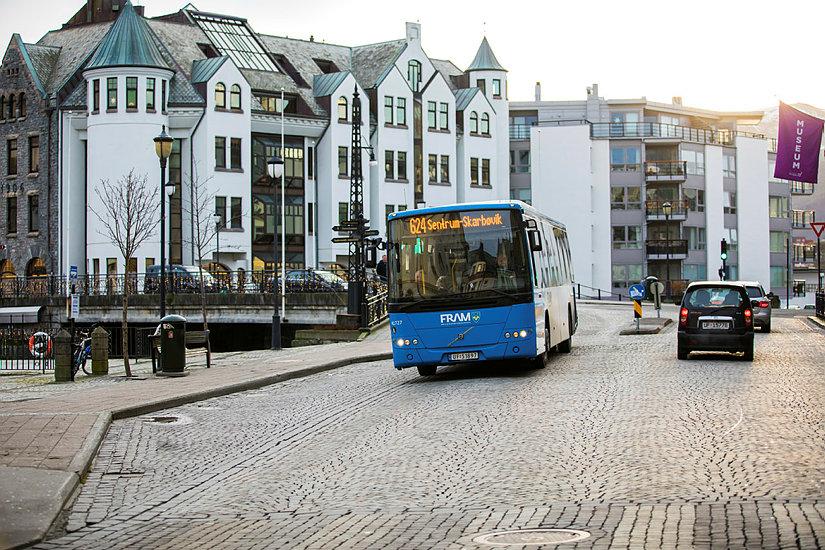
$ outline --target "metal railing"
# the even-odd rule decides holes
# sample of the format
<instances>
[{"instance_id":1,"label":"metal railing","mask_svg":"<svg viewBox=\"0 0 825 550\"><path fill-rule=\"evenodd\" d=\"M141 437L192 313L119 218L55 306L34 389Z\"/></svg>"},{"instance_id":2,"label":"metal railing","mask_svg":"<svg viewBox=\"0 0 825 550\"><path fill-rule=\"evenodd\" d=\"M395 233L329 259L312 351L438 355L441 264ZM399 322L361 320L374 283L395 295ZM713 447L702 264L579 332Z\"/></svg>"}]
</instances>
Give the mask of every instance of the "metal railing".
<instances>
[{"instance_id":1,"label":"metal railing","mask_svg":"<svg viewBox=\"0 0 825 550\"><path fill-rule=\"evenodd\" d=\"M74 283L74 292L82 296L121 296L128 290L129 294L158 294L160 286L160 276L156 273L131 273L121 274L79 276ZM273 271L237 271L212 273L203 270L204 291L210 294L227 293L250 294L265 294L279 291L284 280ZM9 277L0 279L0 298L59 297L69 295L69 279L65 276L48 275L36 277ZM346 292L347 287L347 272L341 271L303 269L286 271L286 293ZM170 273L166 275L167 291L171 294L200 294L200 275L196 272L191 274Z\"/></svg>"},{"instance_id":2,"label":"metal railing","mask_svg":"<svg viewBox=\"0 0 825 550\"><path fill-rule=\"evenodd\" d=\"M580 283L576 283L576 294L577 299L585 299L608 300L616 300L621 301L625 299L630 299L627 295L584 285ZM581 289L585 290L584 295Z\"/></svg>"},{"instance_id":3,"label":"metal railing","mask_svg":"<svg viewBox=\"0 0 825 550\"><path fill-rule=\"evenodd\" d=\"M688 253L688 241L683 239L673 239L669 240L664 239L650 240L645 241L647 256L665 256L670 255L673 260L678 256L686 256Z\"/></svg>"},{"instance_id":4,"label":"metal railing","mask_svg":"<svg viewBox=\"0 0 825 550\"><path fill-rule=\"evenodd\" d=\"M49 325L24 326L18 325L5 325L0 327L0 371L40 371L44 373L54 369L53 341L60 327Z\"/></svg>"},{"instance_id":5,"label":"metal railing","mask_svg":"<svg viewBox=\"0 0 825 550\"><path fill-rule=\"evenodd\" d=\"M685 179L687 172L687 161L647 161L645 164L645 176L647 180L651 180L666 179L670 181L674 179Z\"/></svg>"},{"instance_id":6,"label":"metal railing","mask_svg":"<svg viewBox=\"0 0 825 550\"><path fill-rule=\"evenodd\" d=\"M663 201L649 200L644 203L647 218L665 219L665 213L663 205L667 203L671 204L671 210L668 215L669 219L674 220L685 219L689 210L689 202L685 200Z\"/></svg>"},{"instance_id":7,"label":"metal railing","mask_svg":"<svg viewBox=\"0 0 825 550\"><path fill-rule=\"evenodd\" d=\"M766 139L766 135L723 129L712 129L698 128L654 122L596 122L591 124L591 137L596 138L667 138L704 144L733 145L736 137L748 137L758 139ZM769 144L770 149L775 152L775 145Z\"/></svg>"}]
</instances>

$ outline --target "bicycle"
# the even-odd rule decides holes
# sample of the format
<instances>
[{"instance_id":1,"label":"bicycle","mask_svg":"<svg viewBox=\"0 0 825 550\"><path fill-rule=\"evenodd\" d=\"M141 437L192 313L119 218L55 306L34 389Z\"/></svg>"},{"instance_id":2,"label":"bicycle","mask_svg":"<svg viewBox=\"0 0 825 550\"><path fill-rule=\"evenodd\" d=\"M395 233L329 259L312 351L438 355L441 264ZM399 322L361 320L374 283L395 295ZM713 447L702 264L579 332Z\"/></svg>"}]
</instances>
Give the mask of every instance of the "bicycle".
<instances>
[{"instance_id":1,"label":"bicycle","mask_svg":"<svg viewBox=\"0 0 825 550\"><path fill-rule=\"evenodd\" d=\"M78 331L78 333L81 337L80 343L77 344L73 352L72 367L72 380L81 368L86 375L92 375L91 371L86 368L87 362L91 355L91 344L92 340L90 334L91 331Z\"/></svg>"}]
</instances>

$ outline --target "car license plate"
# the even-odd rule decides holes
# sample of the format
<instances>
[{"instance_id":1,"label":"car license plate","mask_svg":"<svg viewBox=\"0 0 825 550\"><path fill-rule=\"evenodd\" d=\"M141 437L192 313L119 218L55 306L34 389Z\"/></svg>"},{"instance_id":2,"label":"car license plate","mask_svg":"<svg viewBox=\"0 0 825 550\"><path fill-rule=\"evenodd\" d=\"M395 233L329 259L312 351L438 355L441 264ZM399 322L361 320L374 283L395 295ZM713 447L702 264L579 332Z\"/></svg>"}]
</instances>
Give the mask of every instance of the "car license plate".
<instances>
[{"instance_id":1,"label":"car license plate","mask_svg":"<svg viewBox=\"0 0 825 550\"><path fill-rule=\"evenodd\" d=\"M462 353L455 353L450 355L450 361L461 361L474 360L478 360L479 356L479 352L466 352Z\"/></svg>"},{"instance_id":2,"label":"car license plate","mask_svg":"<svg viewBox=\"0 0 825 550\"><path fill-rule=\"evenodd\" d=\"M729 323L727 322L711 321L707 321L702 323L702 329L709 330L725 330L729 329Z\"/></svg>"}]
</instances>

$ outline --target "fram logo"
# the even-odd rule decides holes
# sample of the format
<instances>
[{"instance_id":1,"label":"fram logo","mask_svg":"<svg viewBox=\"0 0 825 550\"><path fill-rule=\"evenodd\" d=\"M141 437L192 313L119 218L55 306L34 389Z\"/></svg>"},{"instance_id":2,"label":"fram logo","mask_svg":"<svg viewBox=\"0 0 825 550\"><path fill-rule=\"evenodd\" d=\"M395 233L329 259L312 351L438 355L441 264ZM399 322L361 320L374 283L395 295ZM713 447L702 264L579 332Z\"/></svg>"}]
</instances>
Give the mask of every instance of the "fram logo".
<instances>
[{"instance_id":1,"label":"fram logo","mask_svg":"<svg viewBox=\"0 0 825 550\"><path fill-rule=\"evenodd\" d=\"M443 325L478 323L480 319L480 312L476 311L472 312L446 313L440 315L440 323Z\"/></svg>"}]
</instances>

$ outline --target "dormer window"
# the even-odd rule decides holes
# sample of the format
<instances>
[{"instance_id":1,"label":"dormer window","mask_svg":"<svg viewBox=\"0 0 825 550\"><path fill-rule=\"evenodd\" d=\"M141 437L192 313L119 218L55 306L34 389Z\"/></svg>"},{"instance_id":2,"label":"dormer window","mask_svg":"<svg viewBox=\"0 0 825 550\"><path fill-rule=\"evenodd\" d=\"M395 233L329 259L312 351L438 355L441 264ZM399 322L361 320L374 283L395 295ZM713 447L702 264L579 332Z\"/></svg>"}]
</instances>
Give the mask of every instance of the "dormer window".
<instances>
[{"instance_id":1,"label":"dormer window","mask_svg":"<svg viewBox=\"0 0 825 550\"><path fill-rule=\"evenodd\" d=\"M408 63L408 70L407 79L410 86L413 92L418 92L420 87L421 79L422 67L421 62L414 60L410 60Z\"/></svg>"},{"instance_id":2,"label":"dormer window","mask_svg":"<svg viewBox=\"0 0 825 550\"><path fill-rule=\"evenodd\" d=\"M470 133L473 134L477 134L478 132L478 116L477 112L473 111L470 115Z\"/></svg>"},{"instance_id":3,"label":"dormer window","mask_svg":"<svg viewBox=\"0 0 825 550\"><path fill-rule=\"evenodd\" d=\"M322 73L327 74L336 72L340 72L338 68L333 62L328 60L322 59L313 58L313 60L320 69Z\"/></svg>"},{"instance_id":4,"label":"dormer window","mask_svg":"<svg viewBox=\"0 0 825 550\"><path fill-rule=\"evenodd\" d=\"M226 86L220 82L216 84L215 91L215 104L216 108L226 109Z\"/></svg>"},{"instance_id":5,"label":"dormer window","mask_svg":"<svg viewBox=\"0 0 825 550\"><path fill-rule=\"evenodd\" d=\"M206 43L198 43L197 45L206 58L214 58L220 56L219 52L210 44Z\"/></svg>"},{"instance_id":6,"label":"dormer window","mask_svg":"<svg viewBox=\"0 0 825 550\"><path fill-rule=\"evenodd\" d=\"M337 100L338 117L339 121L347 121L349 117L348 116L348 103L346 97L342 96Z\"/></svg>"},{"instance_id":7,"label":"dormer window","mask_svg":"<svg viewBox=\"0 0 825 550\"><path fill-rule=\"evenodd\" d=\"M490 118L488 113L483 113L481 116L480 132L482 135L489 136L490 134Z\"/></svg>"},{"instance_id":8,"label":"dormer window","mask_svg":"<svg viewBox=\"0 0 825 550\"><path fill-rule=\"evenodd\" d=\"M232 84L230 91L230 108L233 110L241 110L241 87L237 84Z\"/></svg>"}]
</instances>

